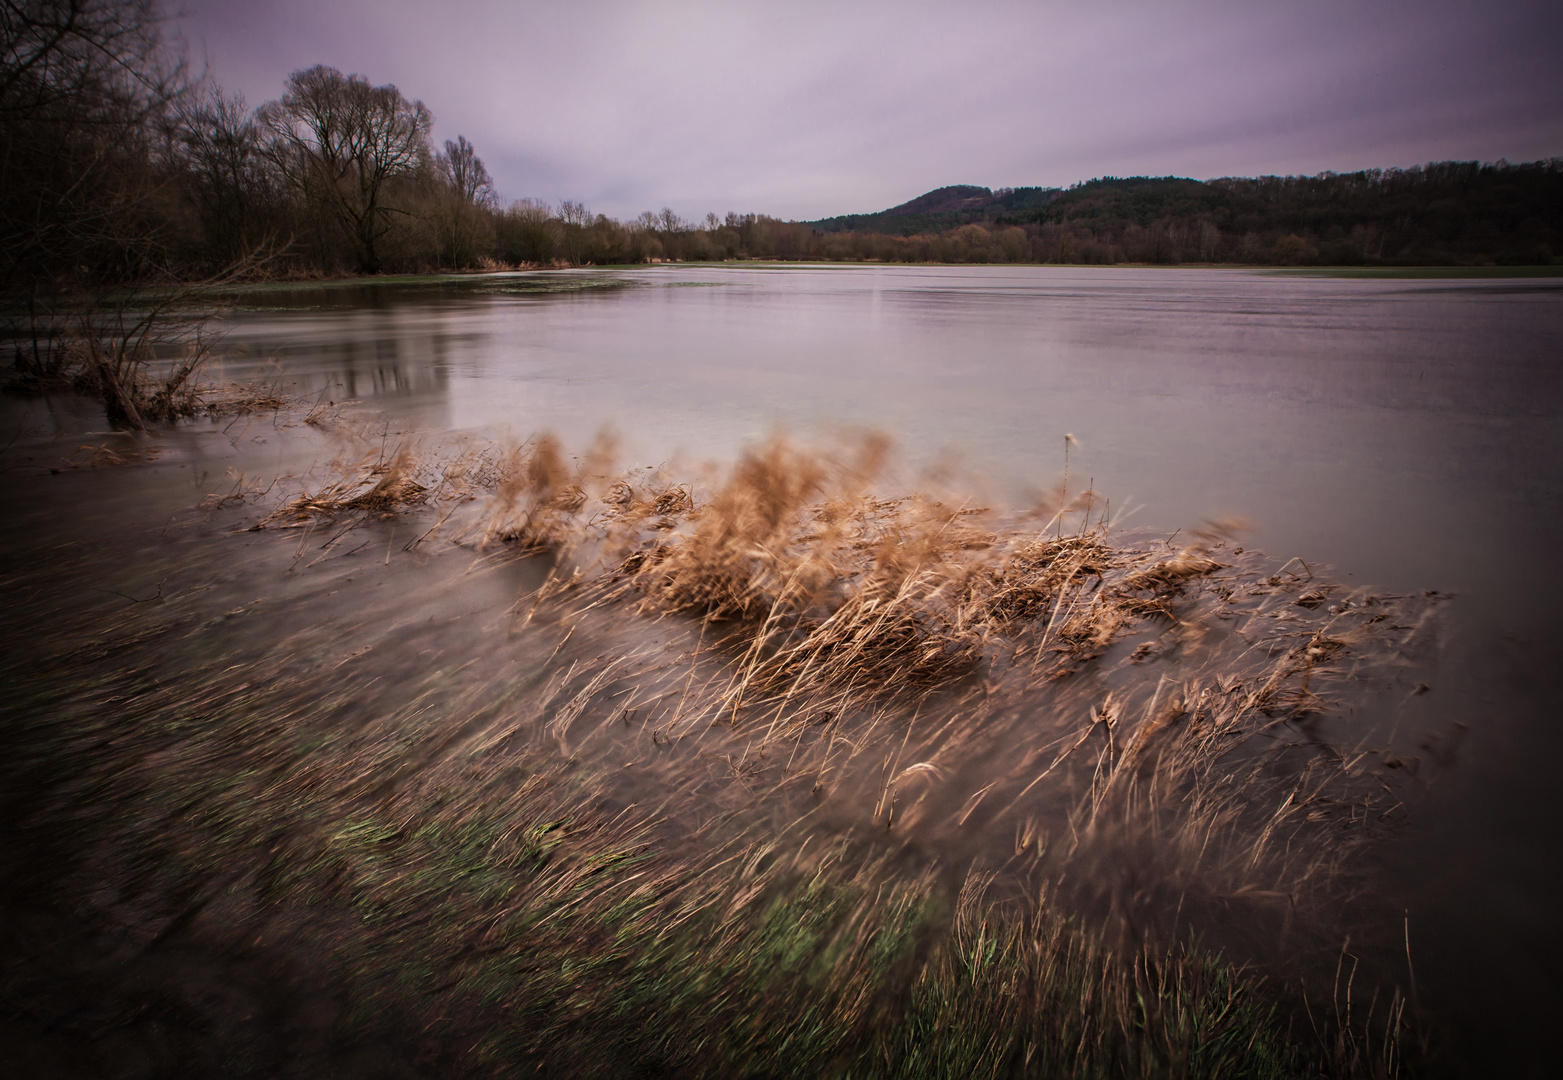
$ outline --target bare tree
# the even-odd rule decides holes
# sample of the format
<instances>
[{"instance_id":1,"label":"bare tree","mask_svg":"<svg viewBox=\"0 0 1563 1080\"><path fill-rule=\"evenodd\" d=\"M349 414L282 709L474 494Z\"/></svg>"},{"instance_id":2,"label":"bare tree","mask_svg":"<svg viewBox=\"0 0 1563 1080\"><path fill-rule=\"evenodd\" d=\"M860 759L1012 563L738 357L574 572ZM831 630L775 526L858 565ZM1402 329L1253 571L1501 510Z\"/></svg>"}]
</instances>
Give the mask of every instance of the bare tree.
<instances>
[{"instance_id":1,"label":"bare tree","mask_svg":"<svg viewBox=\"0 0 1563 1080\"><path fill-rule=\"evenodd\" d=\"M389 186L399 178L410 177L429 162L428 138L433 119L421 101L408 102L394 85L372 86L362 75L344 75L335 68L320 65L291 74L282 97L263 106L256 116L272 136L271 155L296 191L328 208L352 241L361 271L375 273L381 268L380 242L389 230L392 214L406 211L388 202Z\"/></svg>"},{"instance_id":2,"label":"bare tree","mask_svg":"<svg viewBox=\"0 0 1563 1080\"><path fill-rule=\"evenodd\" d=\"M274 223L265 219L274 199L274 182L265 156L263 132L239 94L228 96L214 83L200 93L191 95L182 102L178 113L180 159L189 177L188 187L202 219L204 248L209 258L225 263L246 257L264 242Z\"/></svg>"},{"instance_id":3,"label":"bare tree","mask_svg":"<svg viewBox=\"0 0 1563 1080\"><path fill-rule=\"evenodd\" d=\"M66 279L91 281L142 276L162 262L165 229L157 212L166 178L154 167L161 122L186 88L184 64L161 41L162 18L154 0L0 0L0 288L52 291Z\"/></svg>"},{"instance_id":4,"label":"bare tree","mask_svg":"<svg viewBox=\"0 0 1563 1080\"><path fill-rule=\"evenodd\" d=\"M221 267L199 282L180 281L192 267L180 259L185 219L180 201L190 160L181 121L196 105L181 55L162 40L163 15L157 0L0 0L0 287L17 352L6 382L26 388L72 387L101 397L110 420L136 427L188 413L196 403L195 375L206 354L210 308L203 293L261 269L269 258L262 248L226 253ZM206 130L218 143L243 131L242 103L220 98Z\"/></svg>"},{"instance_id":5,"label":"bare tree","mask_svg":"<svg viewBox=\"0 0 1563 1080\"><path fill-rule=\"evenodd\" d=\"M474 147L461 135L454 141L445 141L445 151L435 157L435 170L439 183L435 196L433 218L439 234L442 253L457 268L472 265L477 259L483 232L493 232L493 220L488 212L496 201L490 177L481 159L477 157Z\"/></svg>"},{"instance_id":6,"label":"bare tree","mask_svg":"<svg viewBox=\"0 0 1563 1080\"><path fill-rule=\"evenodd\" d=\"M437 167L448 185L462 202L475 206L490 206L494 200L492 181L481 159L477 157L474 147L463 136L459 135L454 142L447 140L444 145L445 152L437 157Z\"/></svg>"},{"instance_id":7,"label":"bare tree","mask_svg":"<svg viewBox=\"0 0 1563 1080\"><path fill-rule=\"evenodd\" d=\"M687 230L690 226L685 222L669 207L663 207L655 216L656 223L655 228L666 236Z\"/></svg>"},{"instance_id":8,"label":"bare tree","mask_svg":"<svg viewBox=\"0 0 1563 1080\"><path fill-rule=\"evenodd\" d=\"M80 341L113 288L168 274L170 175L159 160L172 109L187 88L183 63L161 40L162 17L155 0L0 0L0 292L5 293L4 332L17 343L10 377L24 385L65 385L81 373Z\"/></svg>"},{"instance_id":9,"label":"bare tree","mask_svg":"<svg viewBox=\"0 0 1563 1080\"><path fill-rule=\"evenodd\" d=\"M195 413L202 399L196 376L207 360L215 335L210 331L212 310L204 297L211 291L249 276L271 259L267 252L260 248L202 280L104 292L76 308L64 341L53 359L53 376L101 399L110 422L140 430L149 422L172 420Z\"/></svg>"},{"instance_id":10,"label":"bare tree","mask_svg":"<svg viewBox=\"0 0 1563 1080\"><path fill-rule=\"evenodd\" d=\"M555 216L551 207L545 202L529 199L516 201L497 221L497 237L500 254L504 260L514 263L548 265L563 248L563 225ZM579 249L578 236L573 246Z\"/></svg>"},{"instance_id":11,"label":"bare tree","mask_svg":"<svg viewBox=\"0 0 1563 1080\"><path fill-rule=\"evenodd\" d=\"M560 205L558 216L564 224L585 227L592 223L594 216L584 204L565 199Z\"/></svg>"}]
</instances>

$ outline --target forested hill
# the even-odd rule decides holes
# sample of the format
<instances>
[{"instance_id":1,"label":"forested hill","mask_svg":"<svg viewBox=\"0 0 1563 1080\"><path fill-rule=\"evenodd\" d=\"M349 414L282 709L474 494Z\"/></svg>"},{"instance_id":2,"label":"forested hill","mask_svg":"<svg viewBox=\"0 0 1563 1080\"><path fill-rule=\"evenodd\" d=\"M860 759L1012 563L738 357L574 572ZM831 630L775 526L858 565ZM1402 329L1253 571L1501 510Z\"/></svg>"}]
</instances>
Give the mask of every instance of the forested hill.
<instances>
[{"instance_id":1,"label":"forested hill","mask_svg":"<svg viewBox=\"0 0 1563 1080\"><path fill-rule=\"evenodd\" d=\"M1099 178L1067 189L947 187L879 213L828 218L811 224L824 233L875 233L890 236L929 235L974 223L993 229L1017 226L1070 236L1076 243L1135 249L1128 257L1146 261L1324 262L1338 264L1468 262L1547 263L1563 253L1563 157L1526 164L1446 162L1411 168L1299 177L1228 178L1206 181L1169 177Z\"/></svg>"},{"instance_id":2,"label":"forested hill","mask_svg":"<svg viewBox=\"0 0 1563 1080\"><path fill-rule=\"evenodd\" d=\"M1062 193L1061 189L1034 187L992 189L970 185L953 185L933 190L910 201L877 213L845 215L808 223L822 232L869 232L905 236L940 232L969 223L987 223L1003 216L1019 216L1042 209Z\"/></svg>"}]
</instances>

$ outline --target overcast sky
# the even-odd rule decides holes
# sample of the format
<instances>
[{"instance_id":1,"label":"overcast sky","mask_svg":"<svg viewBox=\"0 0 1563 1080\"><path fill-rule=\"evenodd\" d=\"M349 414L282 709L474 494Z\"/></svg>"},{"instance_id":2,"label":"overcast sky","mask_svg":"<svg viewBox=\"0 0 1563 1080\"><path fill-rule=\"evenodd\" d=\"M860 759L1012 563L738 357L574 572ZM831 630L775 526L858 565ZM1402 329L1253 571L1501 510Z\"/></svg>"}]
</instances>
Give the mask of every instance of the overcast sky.
<instances>
[{"instance_id":1,"label":"overcast sky","mask_svg":"<svg viewBox=\"0 0 1563 1080\"><path fill-rule=\"evenodd\" d=\"M1526 161L1563 154L1563 3L1337 2L1246 3L1200 2L951 3L761 2L532 2L517 0L184 0L180 29L198 66L253 105L278 96L289 72L321 62L395 86L433 110L437 141L463 134L477 146L503 198L574 199L620 219L667 205L689 219L735 209L800 219L882 209L946 184L1061 186L1102 175L1226 176L1341 171L1454 159Z\"/></svg>"}]
</instances>

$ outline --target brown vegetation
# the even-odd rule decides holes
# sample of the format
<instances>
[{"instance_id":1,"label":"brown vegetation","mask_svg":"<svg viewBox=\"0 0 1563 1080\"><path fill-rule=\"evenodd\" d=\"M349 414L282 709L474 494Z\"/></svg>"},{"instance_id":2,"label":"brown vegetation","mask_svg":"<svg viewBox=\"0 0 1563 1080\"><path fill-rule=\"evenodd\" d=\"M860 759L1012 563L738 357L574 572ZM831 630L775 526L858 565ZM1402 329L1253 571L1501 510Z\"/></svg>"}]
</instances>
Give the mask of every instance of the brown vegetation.
<instances>
[{"instance_id":1,"label":"brown vegetation","mask_svg":"<svg viewBox=\"0 0 1563 1080\"><path fill-rule=\"evenodd\" d=\"M943 492L885 499L882 439L818 452L778 439L694 483L653 470L616 471L610 439L575 460L547 437L514 447L455 437L365 448L345 422L323 437L349 438L332 466L208 500L200 520L259 527L174 551L182 584L107 591L92 560L24 560L11 626L46 626L9 652L4 802L37 854L15 876L121 933L231 957L290 955L299 981L332 988L331 1046L382 1045L402 1059L437 1053L447 1074L523 1068L580 1075L924 1075L935 1066L952 1075L1393 1074L1404 1047L1402 971L1343 958L1337 916L1415 763L1390 760L1333 705L1392 680L1429 601L1334 588L1312 568L1235 550L1215 528L1186 546L1111 533L1092 494L1005 516ZM1209 952L1217 947L1279 976L1267 986Z\"/></svg>"},{"instance_id":2,"label":"brown vegetation","mask_svg":"<svg viewBox=\"0 0 1563 1080\"><path fill-rule=\"evenodd\" d=\"M442 459L399 449L344 469L342 478L284 503L259 523L301 525L318 516L428 504L434 521L414 542L439 534L479 550L550 551L554 570L526 610L568 623L626 604L653 618L683 614L698 620L700 642L668 738L691 738L714 723L756 733L743 758L768 776L778 754L791 763L769 782L839 790L882 828L909 829L929 843L950 843L976 821L1016 836L1010 856L1054 874L1076 866L1072 887L1137 923L1165 900L1164 889L1267 909L1291 922L1336 892L1370 830L1355 827L1394 812L1398 801L1381 781L1392 769L1361 733L1321 734L1331 696L1373 669L1392 676L1401 627L1424 601L1347 592L1228 549L1214 533L1185 547L1115 541L1089 510L1101 502L1090 492L1029 522L924 496L882 499L871 493L886 447L875 439L832 461L779 439L746 455L704 500L660 474L613 477L603 447L572 469L552 438L508 450L467 447ZM1126 908L1113 865L1131 853L1139 872L1160 883ZM899 742L873 782L859 765ZM886 720L912 713L925 717L912 731Z\"/></svg>"}]
</instances>

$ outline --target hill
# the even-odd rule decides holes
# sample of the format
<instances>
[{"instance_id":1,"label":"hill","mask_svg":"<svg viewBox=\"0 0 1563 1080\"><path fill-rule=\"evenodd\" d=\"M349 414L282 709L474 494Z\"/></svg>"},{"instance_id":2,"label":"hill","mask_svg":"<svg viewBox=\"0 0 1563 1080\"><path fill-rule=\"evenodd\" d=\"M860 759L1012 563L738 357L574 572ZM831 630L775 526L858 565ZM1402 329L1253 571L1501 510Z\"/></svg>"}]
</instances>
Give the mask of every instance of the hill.
<instances>
[{"instance_id":1,"label":"hill","mask_svg":"<svg viewBox=\"0 0 1563 1080\"><path fill-rule=\"evenodd\" d=\"M1024 214L1044 206L1061 192L1056 188L1031 187L994 189L972 185L952 185L933 190L897 206L876 213L844 215L806 223L824 233L853 232L870 232L904 236L943 231L966 224L992 221L1001 216Z\"/></svg>"},{"instance_id":2,"label":"hill","mask_svg":"<svg viewBox=\"0 0 1563 1080\"><path fill-rule=\"evenodd\" d=\"M974 223L990 230L1022 226L1033 246L1043 237L1065 262L1089 249L1091 261L1212 261L1374 264L1550 263L1563 249L1563 157L1523 164L1446 162L1408 168L1297 176L1231 177L1205 181L1175 177L1101 177L1065 189L1033 187L994 190L972 185L942 187L879 213L846 215L806 223L823 234L873 234L890 237L935 237Z\"/></svg>"}]
</instances>

